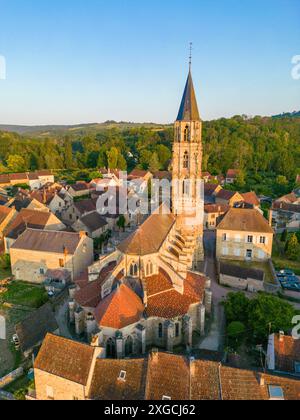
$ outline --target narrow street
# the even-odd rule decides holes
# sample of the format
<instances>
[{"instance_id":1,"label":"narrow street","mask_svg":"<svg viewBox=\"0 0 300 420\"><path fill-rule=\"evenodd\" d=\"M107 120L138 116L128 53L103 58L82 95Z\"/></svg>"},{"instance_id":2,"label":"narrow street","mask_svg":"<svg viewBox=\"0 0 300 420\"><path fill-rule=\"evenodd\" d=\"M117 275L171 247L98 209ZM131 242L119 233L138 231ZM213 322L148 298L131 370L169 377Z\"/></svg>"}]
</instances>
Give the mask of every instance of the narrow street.
<instances>
[{"instance_id":1,"label":"narrow street","mask_svg":"<svg viewBox=\"0 0 300 420\"><path fill-rule=\"evenodd\" d=\"M220 286L218 283L217 277L215 253L215 244L216 240L214 231L205 231L204 236L205 257L204 272L211 280L211 289L213 293L213 319L210 332L206 338L201 343L199 348L202 350L219 351L223 349L224 325L224 310L221 303L226 297L230 290Z\"/></svg>"}]
</instances>

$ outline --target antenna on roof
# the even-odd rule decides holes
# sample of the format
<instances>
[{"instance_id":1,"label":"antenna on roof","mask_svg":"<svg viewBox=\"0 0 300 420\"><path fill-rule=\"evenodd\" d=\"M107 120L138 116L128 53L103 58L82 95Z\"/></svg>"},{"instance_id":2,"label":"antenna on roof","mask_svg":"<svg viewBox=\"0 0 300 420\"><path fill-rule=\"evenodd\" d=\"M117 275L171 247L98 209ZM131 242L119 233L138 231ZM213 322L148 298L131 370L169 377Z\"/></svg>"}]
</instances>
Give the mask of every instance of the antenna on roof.
<instances>
[{"instance_id":1,"label":"antenna on roof","mask_svg":"<svg viewBox=\"0 0 300 420\"><path fill-rule=\"evenodd\" d=\"M189 68L191 71L192 63L192 56L193 44L194 43L190 42L190 48L189 63Z\"/></svg>"}]
</instances>

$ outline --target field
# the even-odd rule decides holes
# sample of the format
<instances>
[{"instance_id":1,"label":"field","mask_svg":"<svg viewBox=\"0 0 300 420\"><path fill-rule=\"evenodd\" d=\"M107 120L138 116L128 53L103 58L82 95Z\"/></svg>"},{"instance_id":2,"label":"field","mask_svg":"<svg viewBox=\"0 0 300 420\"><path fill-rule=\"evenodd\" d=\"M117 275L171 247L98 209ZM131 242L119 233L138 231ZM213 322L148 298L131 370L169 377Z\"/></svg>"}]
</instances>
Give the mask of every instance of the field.
<instances>
[{"instance_id":1,"label":"field","mask_svg":"<svg viewBox=\"0 0 300 420\"><path fill-rule=\"evenodd\" d=\"M43 305L47 300L47 294L44 287L39 286L26 283L18 281L14 281L9 284L6 292L0 295L0 304L5 304L21 306L36 309Z\"/></svg>"}]
</instances>

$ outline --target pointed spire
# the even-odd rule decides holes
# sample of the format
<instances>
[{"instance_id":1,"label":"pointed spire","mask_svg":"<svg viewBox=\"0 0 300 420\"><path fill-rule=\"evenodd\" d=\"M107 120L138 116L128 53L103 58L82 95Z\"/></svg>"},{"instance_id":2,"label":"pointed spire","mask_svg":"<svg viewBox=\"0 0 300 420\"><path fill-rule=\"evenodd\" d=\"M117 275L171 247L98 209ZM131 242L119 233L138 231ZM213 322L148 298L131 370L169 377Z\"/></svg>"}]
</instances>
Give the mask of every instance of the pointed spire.
<instances>
[{"instance_id":1,"label":"pointed spire","mask_svg":"<svg viewBox=\"0 0 300 420\"><path fill-rule=\"evenodd\" d=\"M190 69L183 96L178 115L177 121L199 121L200 117L197 103L196 96L193 83L191 71L191 57L190 59Z\"/></svg>"}]
</instances>

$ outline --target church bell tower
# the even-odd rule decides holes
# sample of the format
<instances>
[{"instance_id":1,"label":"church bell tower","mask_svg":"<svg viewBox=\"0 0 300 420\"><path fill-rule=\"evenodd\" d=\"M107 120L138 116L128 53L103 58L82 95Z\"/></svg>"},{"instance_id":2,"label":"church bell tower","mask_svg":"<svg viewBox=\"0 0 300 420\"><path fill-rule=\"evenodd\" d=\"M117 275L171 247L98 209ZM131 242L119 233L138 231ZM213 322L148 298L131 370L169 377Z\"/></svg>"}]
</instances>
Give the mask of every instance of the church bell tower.
<instances>
[{"instance_id":1,"label":"church bell tower","mask_svg":"<svg viewBox=\"0 0 300 420\"><path fill-rule=\"evenodd\" d=\"M182 236L193 243L195 248L194 254L193 269L199 268L199 263L204 260L203 243L203 229L204 199L202 175L202 160L203 156L202 141L202 124L197 103L193 82L190 62L190 68L183 96L178 115L174 127L173 160L172 169L173 173L172 204L173 212L177 220L177 228L180 232Z\"/></svg>"}]
</instances>

